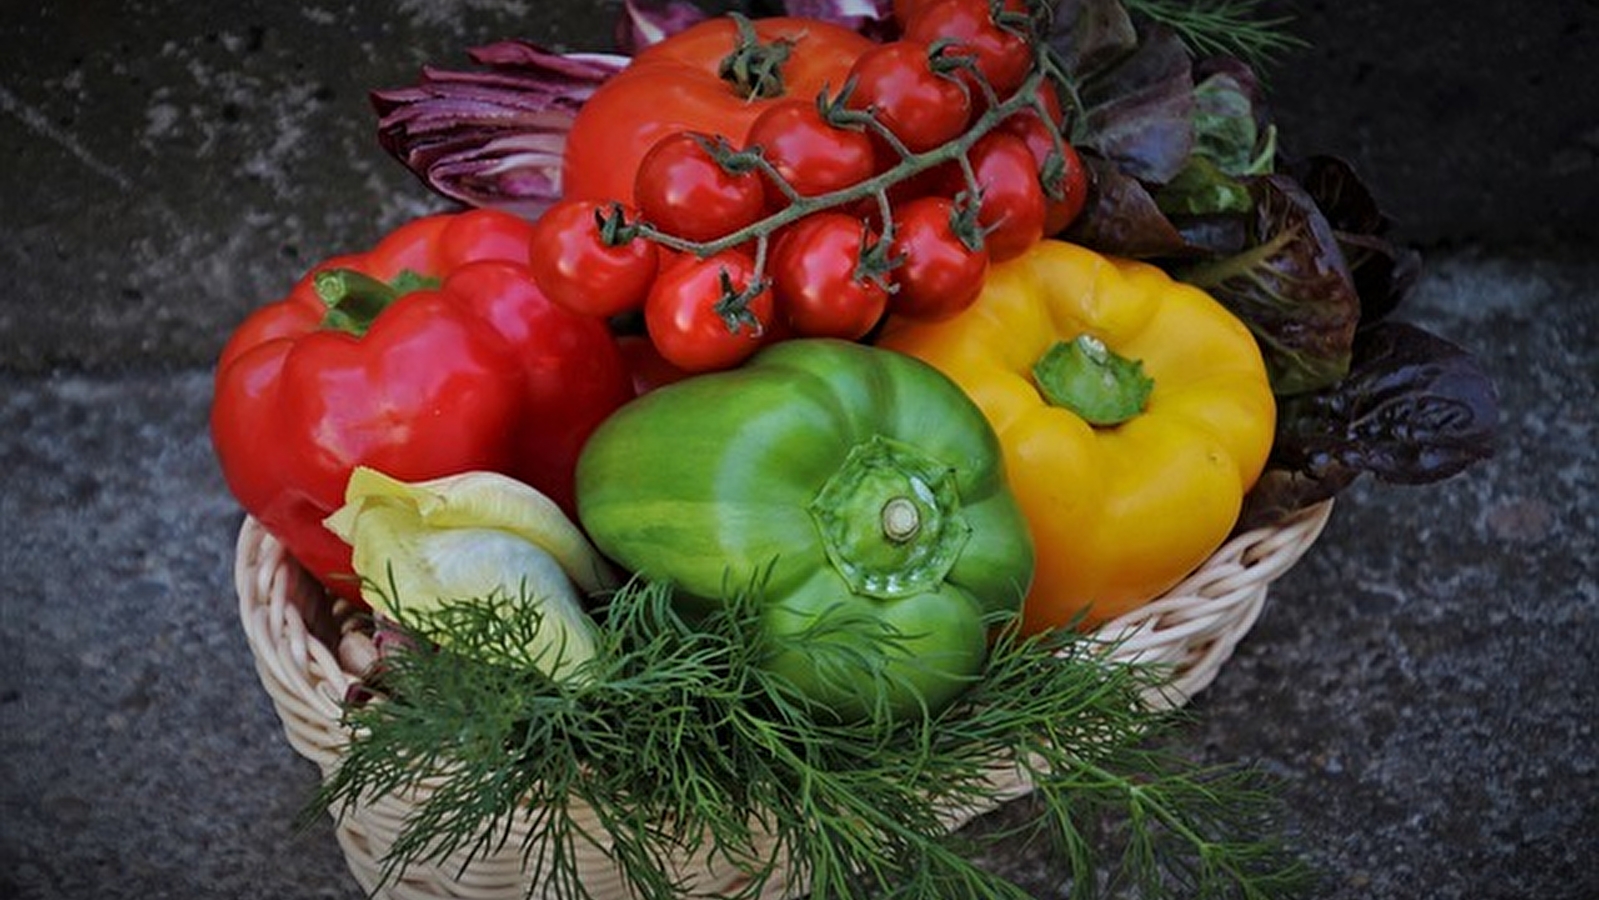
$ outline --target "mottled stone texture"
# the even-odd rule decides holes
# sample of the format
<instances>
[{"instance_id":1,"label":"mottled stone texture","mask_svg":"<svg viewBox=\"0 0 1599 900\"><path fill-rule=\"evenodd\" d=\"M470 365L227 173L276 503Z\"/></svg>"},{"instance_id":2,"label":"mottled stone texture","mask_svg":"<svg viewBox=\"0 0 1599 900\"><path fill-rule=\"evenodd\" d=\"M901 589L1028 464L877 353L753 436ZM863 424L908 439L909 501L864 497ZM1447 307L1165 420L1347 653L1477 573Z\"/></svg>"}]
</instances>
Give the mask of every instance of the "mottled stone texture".
<instances>
[{"instance_id":1,"label":"mottled stone texture","mask_svg":"<svg viewBox=\"0 0 1599 900\"><path fill-rule=\"evenodd\" d=\"M314 785L314 768L290 750L256 679L236 620L229 565L239 511L221 483L206 436L210 364L231 326L327 252L362 246L405 217L442 206L374 145L366 89L406 83L425 61L460 66L464 47L516 34L576 48L606 46L613 7L581 2L179 3L86 1L7 8L0 28L0 267L10 276L0 318L0 896L21 898L360 897L325 823L297 833L291 821ZM1325 536L1277 588L1263 618L1196 709L1181 747L1206 761L1254 761L1282 780L1289 833L1326 875L1319 898L1585 898L1599 895L1599 789L1593 720L1599 711L1595 376L1599 374L1599 187L1594 4L1572 0L1533 4L1350 1L1269 5L1295 13L1313 46L1288 58L1270 81L1288 147L1352 157L1430 262L1407 316L1477 350L1498 380L1506 413L1498 457L1446 485L1411 489L1363 483L1342 501ZM989 857L1040 898L1063 896L1060 872L1036 848L1010 842Z\"/></svg>"}]
</instances>

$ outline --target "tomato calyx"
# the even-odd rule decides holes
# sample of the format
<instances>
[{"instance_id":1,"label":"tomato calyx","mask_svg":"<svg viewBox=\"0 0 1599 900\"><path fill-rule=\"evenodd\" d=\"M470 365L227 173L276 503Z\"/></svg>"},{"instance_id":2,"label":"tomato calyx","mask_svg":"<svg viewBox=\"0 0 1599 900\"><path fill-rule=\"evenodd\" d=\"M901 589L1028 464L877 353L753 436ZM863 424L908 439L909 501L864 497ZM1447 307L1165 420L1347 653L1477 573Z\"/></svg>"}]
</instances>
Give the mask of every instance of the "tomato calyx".
<instances>
[{"instance_id":1,"label":"tomato calyx","mask_svg":"<svg viewBox=\"0 0 1599 900\"><path fill-rule=\"evenodd\" d=\"M629 220L625 209L620 202L613 201L608 204L595 209L594 216L595 223L601 242L608 247L620 247L625 246L643 235L641 223Z\"/></svg>"},{"instance_id":2,"label":"tomato calyx","mask_svg":"<svg viewBox=\"0 0 1599 900\"><path fill-rule=\"evenodd\" d=\"M860 243L857 263L852 273L852 280L864 284L875 284L891 294L897 289L890 279L893 269L902 263L903 259L892 252L892 221L885 224L885 235L874 238L869 232L863 231Z\"/></svg>"},{"instance_id":3,"label":"tomato calyx","mask_svg":"<svg viewBox=\"0 0 1599 900\"><path fill-rule=\"evenodd\" d=\"M720 62L717 75L729 84L736 95L744 99L769 99L784 96L785 87L781 69L792 53L795 41L783 37L768 43L762 43L750 19L733 11L730 15L736 25L739 36L735 48Z\"/></svg>"},{"instance_id":4,"label":"tomato calyx","mask_svg":"<svg viewBox=\"0 0 1599 900\"><path fill-rule=\"evenodd\" d=\"M378 315L404 295L420 290L435 289L441 284L438 279L425 277L410 269L403 270L388 282L351 268L333 268L318 272L314 278L314 291L328 309L320 324L320 329L345 332L359 337L365 335Z\"/></svg>"},{"instance_id":5,"label":"tomato calyx","mask_svg":"<svg viewBox=\"0 0 1599 900\"><path fill-rule=\"evenodd\" d=\"M754 278L742 291L737 287L730 272L724 267L719 270L718 281L722 295L713 305L712 310L726 325L731 334L738 334L747 327L755 338L762 336L766 327L752 308L753 302L769 288L769 281L761 276Z\"/></svg>"},{"instance_id":6,"label":"tomato calyx","mask_svg":"<svg viewBox=\"0 0 1599 900\"><path fill-rule=\"evenodd\" d=\"M974 253L984 250L987 244L986 236L995 226L984 227L981 223L980 218L982 191L975 188L970 191L962 192L956 195L950 215L950 230L970 252ZM975 178L968 172L968 178Z\"/></svg>"},{"instance_id":7,"label":"tomato calyx","mask_svg":"<svg viewBox=\"0 0 1599 900\"><path fill-rule=\"evenodd\" d=\"M928 45L928 67L934 75L954 81L970 96L972 85L976 85L989 106L998 105L1001 100L988 80L981 75L977 56L954 38L940 38Z\"/></svg>"}]
</instances>

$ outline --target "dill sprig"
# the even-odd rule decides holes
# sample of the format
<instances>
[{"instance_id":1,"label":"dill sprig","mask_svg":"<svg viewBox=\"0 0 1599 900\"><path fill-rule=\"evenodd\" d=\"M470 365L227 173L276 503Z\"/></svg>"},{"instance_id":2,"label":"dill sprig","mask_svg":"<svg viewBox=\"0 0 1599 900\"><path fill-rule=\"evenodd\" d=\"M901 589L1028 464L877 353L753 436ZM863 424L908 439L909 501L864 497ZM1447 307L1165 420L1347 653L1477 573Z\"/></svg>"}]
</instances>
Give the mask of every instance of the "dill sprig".
<instances>
[{"instance_id":1,"label":"dill sprig","mask_svg":"<svg viewBox=\"0 0 1599 900\"><path fill-rule=\"evenodd\" d=\"M665 900L688 894L669 862L687 855L709 856L750 876L735 898L756 898L770 878L803 885L816 900L881 897L897 900L1026 900L1022 888L972 862L969 833L949 834L949 813L996 807L995 771L1019 769L1032 781L1041 816L1031 829L1051 838L1071 870L1073 897L1095 896L1103 885L1135 884L1147 895L1285 897L1302 884L1305 869L1270 833L1271 798L1248 769L1204 770L1155 747L1181 717L1146 702L1165 682L1156 668L1106 662L1103 644L1077 634L999 638L984 674L958 704L935 715L871 724L833 720L760 664L774 649L762 635L760 586L736 592L718 610L691 621L678 614L667 586L635 581L608 598L598 654L560 682L509 661L504 652L539 624L538 603L455 604L399 623L410 638L386 659L381 699L346 709L351 739L341 763L306 811L340 813L389 793L419 798L384 863L390 880L417 863L469 858L501 849L522 817L532 824L520 849L531 882L554 897L589 898L574 861L598 822L620 869L640 899ZM1108 821L1119 836L1108 863L1100 836ZM427 640L448 629L447 650Z\"/></svg>"},{"instance_id":2,"label":"dill sprig","mask_svg":"<svg viewBox=\"0 0 1599 900\"><path fill-rule=\"evenodd\" d=\"M1123 0L1125 8L1130 12L1171 28L1195 56L1233 55L1256 67L1268 64L1286 51L1306 45L1303 40L1285 29L1292 20L1289 16L1263 16L1260 11L1261 0Z\"/></svg>"}]
</instances>

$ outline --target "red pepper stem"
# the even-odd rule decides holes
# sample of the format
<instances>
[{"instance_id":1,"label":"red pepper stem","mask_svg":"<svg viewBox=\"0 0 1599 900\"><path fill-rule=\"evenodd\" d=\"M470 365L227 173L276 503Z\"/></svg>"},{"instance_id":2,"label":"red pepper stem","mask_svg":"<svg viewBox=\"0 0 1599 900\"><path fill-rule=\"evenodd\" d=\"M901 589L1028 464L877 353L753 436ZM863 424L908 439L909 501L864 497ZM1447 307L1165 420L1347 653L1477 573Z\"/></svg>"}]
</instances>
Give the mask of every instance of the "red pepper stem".
<instances>
[{"instance_id":1,"label":"red pepper stem","mask_svg":"<svg viewBox=\"0 0 1599 900\"><path fill-rule=\"evenodd\" d=\"M328 309L321 323L322 329L343 331L358 336L365 334L379 314L401 297L413 291L437 286L438 282L408 270L401 272L391 283L350 268L336 268L318 272L314 279L314 290Z\"/></svg>"}]
</instances>

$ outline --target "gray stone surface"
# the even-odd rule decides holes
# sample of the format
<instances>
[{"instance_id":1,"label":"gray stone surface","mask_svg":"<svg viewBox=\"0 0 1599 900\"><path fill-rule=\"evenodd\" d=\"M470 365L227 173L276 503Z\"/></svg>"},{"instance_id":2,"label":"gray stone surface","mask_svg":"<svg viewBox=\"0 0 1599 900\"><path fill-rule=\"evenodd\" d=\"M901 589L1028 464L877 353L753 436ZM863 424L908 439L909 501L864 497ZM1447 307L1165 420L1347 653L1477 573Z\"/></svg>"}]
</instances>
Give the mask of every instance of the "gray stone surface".
<instances>
[{"instance_id":1,"label":"gray stone surface","mask_svg":"<svg viewBox=\"0 0 1599 900\"><path fill-rule=\"evenodd\" d=\"M406 81L423 61L459 61L459 48L517 33L585 47L602 41L610 18L579 2L186 3L153 1L8 7L0 25L0 267L11 279L0 312L0 898L360 897L325 822L296 833L291 821L315 784L315 769L289 748L250 664L231 595L231 544L241 515L220 481L205 432L211 361L231 325L329 249L360 246L407 215L438 205L373 146L363 91ZM1356 158L1430 253L1428 274L1406 315L1478 351L1499 382L1507 415L1498 457L1451 483L1413 490L1362 484L1341 503L1325 536L1279 586L1262 620L1197 707L1186 741L1193 754L1216 761L1254 760L1283 780L1289 832L1326 874L1322 898L1588 898L1599 894L1599 775L1594 726L1599 700L1595 431L1599 314L1592 91L1566 77L1593 63L1593 4L1550 2L1525 21L1507 4L1351 3L1298 6L1317 46L1276 81L1287 129ZM1058 874L1037 851L1013 845L994 858L1039 898L1059 897Z\"/></svg>"}]
</instances>

